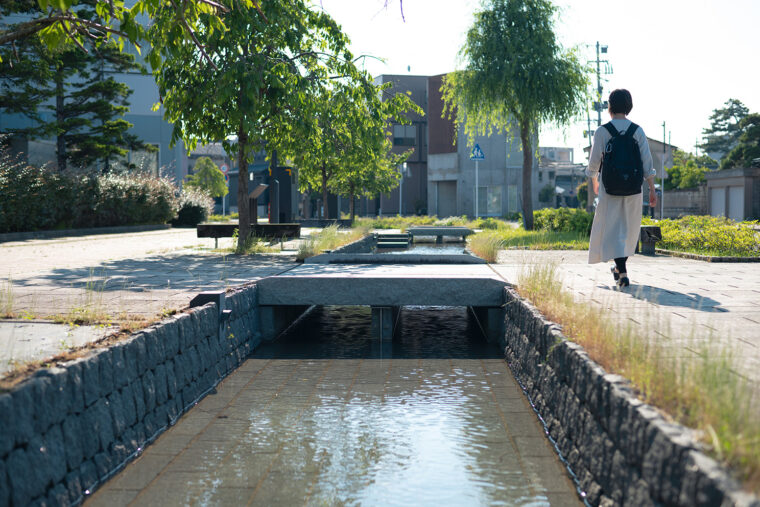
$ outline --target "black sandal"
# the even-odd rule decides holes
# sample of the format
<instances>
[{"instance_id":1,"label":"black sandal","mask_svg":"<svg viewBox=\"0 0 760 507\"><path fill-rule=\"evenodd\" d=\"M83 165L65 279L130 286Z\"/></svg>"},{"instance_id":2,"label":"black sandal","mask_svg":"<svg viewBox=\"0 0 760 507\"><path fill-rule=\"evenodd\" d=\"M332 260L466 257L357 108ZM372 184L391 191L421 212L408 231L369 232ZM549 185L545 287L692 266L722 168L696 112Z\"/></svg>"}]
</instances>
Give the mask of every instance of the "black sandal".
<instances>
[{"instance_id":1,"label":"black sandal","mask_svg":"<svg viewBox=\"0 0 760 507\"><path fill-rule=\"evenodd\" d=\"M621 288L626 287L630 285L629 278L627 277L620 277L618 281L617 282L618 287Z\"/></svg>"}]
</instances>

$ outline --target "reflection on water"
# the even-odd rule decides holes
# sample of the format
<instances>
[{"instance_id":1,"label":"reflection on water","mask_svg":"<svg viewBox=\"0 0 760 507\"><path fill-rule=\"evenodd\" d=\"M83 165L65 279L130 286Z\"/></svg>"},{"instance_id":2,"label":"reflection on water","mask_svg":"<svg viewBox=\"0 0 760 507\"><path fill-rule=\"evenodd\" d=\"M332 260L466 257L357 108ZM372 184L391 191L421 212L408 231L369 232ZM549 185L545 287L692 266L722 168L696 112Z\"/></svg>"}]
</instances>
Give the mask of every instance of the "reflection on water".
<instances>
[{"instance_id":1,"label":"reflection on water","mask_svg":"<svg viewBox=\"0 0 760 507\"><path fill-rule=\"evenodd\" d=\"M459 255L467 253L465 249L465 243L435 244L429 244L412 244L409 248L395 249L380 248L376 249L376 253L410 254L419 255L451 255L455 254Z\"/></svg>"},{"instance_id":2,"label":"reflection on water","mask_svg":"<svg viewBox=\"0 0 760 507\"><path fill-rule=\"evenodd\" d=\"M288 398L304 402L284 412L251 411L250 444L279 441L287 448L287 467L314 474L307 502L313 504L412 505L422 504L473 505L546 504L549 498L535 466L523 459L518 439L524 437L525 428L510 429L504 412L506 407L517 407L521 414L520 424L524 427L531 417L495 345L488 344L464 308L404 309L399 335L388 358L380 359L369 335L369 308L321 308L285 335L255 352L255 358L303 359L299 367L310 370L308 389L291 391ZM535 456L552 457L538 430Z\"/></svg>"},{"instance_id":3,"label":"reflection on water","mask_svg":"<svg viewBox=\"0 0 760 507\"><path fill-rule=\"evenodd\" d=\"M404 308L398 336L389 347L380 347L370 337L370 308L336 308L318 309L277 340L262 347L142 455L87 502L94 505L301 505L579 505L576 492L496 346L487 343L463 308Z\"/></svg>"}]
</instances>

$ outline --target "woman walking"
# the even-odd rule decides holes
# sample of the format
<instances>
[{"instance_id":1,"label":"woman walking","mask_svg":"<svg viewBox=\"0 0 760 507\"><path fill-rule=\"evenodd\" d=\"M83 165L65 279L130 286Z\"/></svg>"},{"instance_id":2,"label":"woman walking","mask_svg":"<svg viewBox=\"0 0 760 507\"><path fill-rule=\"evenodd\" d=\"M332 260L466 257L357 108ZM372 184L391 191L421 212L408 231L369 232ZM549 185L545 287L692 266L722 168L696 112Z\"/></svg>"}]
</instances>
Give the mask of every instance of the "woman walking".
<instances>
[{"instance_id":1,"label":"woman walking","mask_svg":"<svg viewBox=\"0 0 760 507\"><path fill-rule=\"evenodd\" d=\"M642 215L642 180L646 179L649 189L649 203L653 208L657 202L654 184L655 171L646 135L642 129L626 118L632 108L632 96L626 89L616 89L609 95L609 112L611 121L596 130L594 137L586 175L593 179L594 191L600 195L590 235L589 264L614 260L615 265L611 269L615 281L619 287L629 286L629 279L626 264L627 258L633 255L638 241Z\"/></svg>"}]
</instances>

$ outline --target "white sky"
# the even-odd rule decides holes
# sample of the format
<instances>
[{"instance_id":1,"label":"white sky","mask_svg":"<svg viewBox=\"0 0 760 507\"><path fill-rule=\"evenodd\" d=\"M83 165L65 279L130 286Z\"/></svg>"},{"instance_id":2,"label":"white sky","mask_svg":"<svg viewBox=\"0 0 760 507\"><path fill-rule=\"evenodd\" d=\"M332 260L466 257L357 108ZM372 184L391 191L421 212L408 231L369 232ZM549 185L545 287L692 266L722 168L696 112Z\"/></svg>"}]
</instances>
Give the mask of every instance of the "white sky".
<instances>
[{"instance_id":1,"label":"white sky","mask_svg":"<svg viewBox=\"0 0 760 507\"><path fill-rule=\"evenodd\" d=\"M594 59L596 40L609 47L606 57L613 69L604 84L604 101L613 88L626 88L633 94L634 106L629 118L640 125L651 138L663 140L663 120L675 146L693 152L712 111L730 98L740 99L752 112L760 112L760 0L554 0L561 10L556 24L559 42L565 47L579 46L590 60ZM386 61L366 60L366 69L374 75L397 74L434 75L461 68L457 55L480 2L476 0L403 0L403 19L398 0L388 0L387 10L382 0L315 0L340 23L351 40L354 53L372 55ZM588 143L583 138L586 116L584 111L578 123L560 128L543 128L540 137L541 146L569 146L575 148L575 162L585 162L581 149ZM596 114L592 111L592 129ZM603 112L602 121L610 119Z\"/></svg>"}]
</instances>

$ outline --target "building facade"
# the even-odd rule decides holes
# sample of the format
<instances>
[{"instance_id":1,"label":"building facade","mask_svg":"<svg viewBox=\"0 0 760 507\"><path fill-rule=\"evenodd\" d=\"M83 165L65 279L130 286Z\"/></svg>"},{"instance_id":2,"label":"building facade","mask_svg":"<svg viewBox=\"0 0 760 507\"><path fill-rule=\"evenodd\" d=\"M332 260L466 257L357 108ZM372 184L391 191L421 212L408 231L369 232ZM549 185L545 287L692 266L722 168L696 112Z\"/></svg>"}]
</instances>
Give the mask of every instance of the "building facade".
<instances>
[{"instance_id":1,"label":"building facade","mask_svg":"<svg viewBox=\"0 0 760 507\"><path fill-rule=\"evenodd\" d=\"M453 120L442 116L444 104L440 90L444 74L427 78L429 147L427 188L428 204L428 213L441 217L460 215L475 215L476 185L478 216L505 216L522 210L521 194L523 157L519 131L514 128L509 134L493 134L489 136L476 136L472 143L480 147L486 159L478 162L476 179L476 163L470 159L472 148L468 143L463 127L457 128ZM537 173L538 159L534 156L531 174L532 200L537 204L539 191ZM532 143L536 147L537 137L533 136Z\"/></svg>"}]
</instances>

